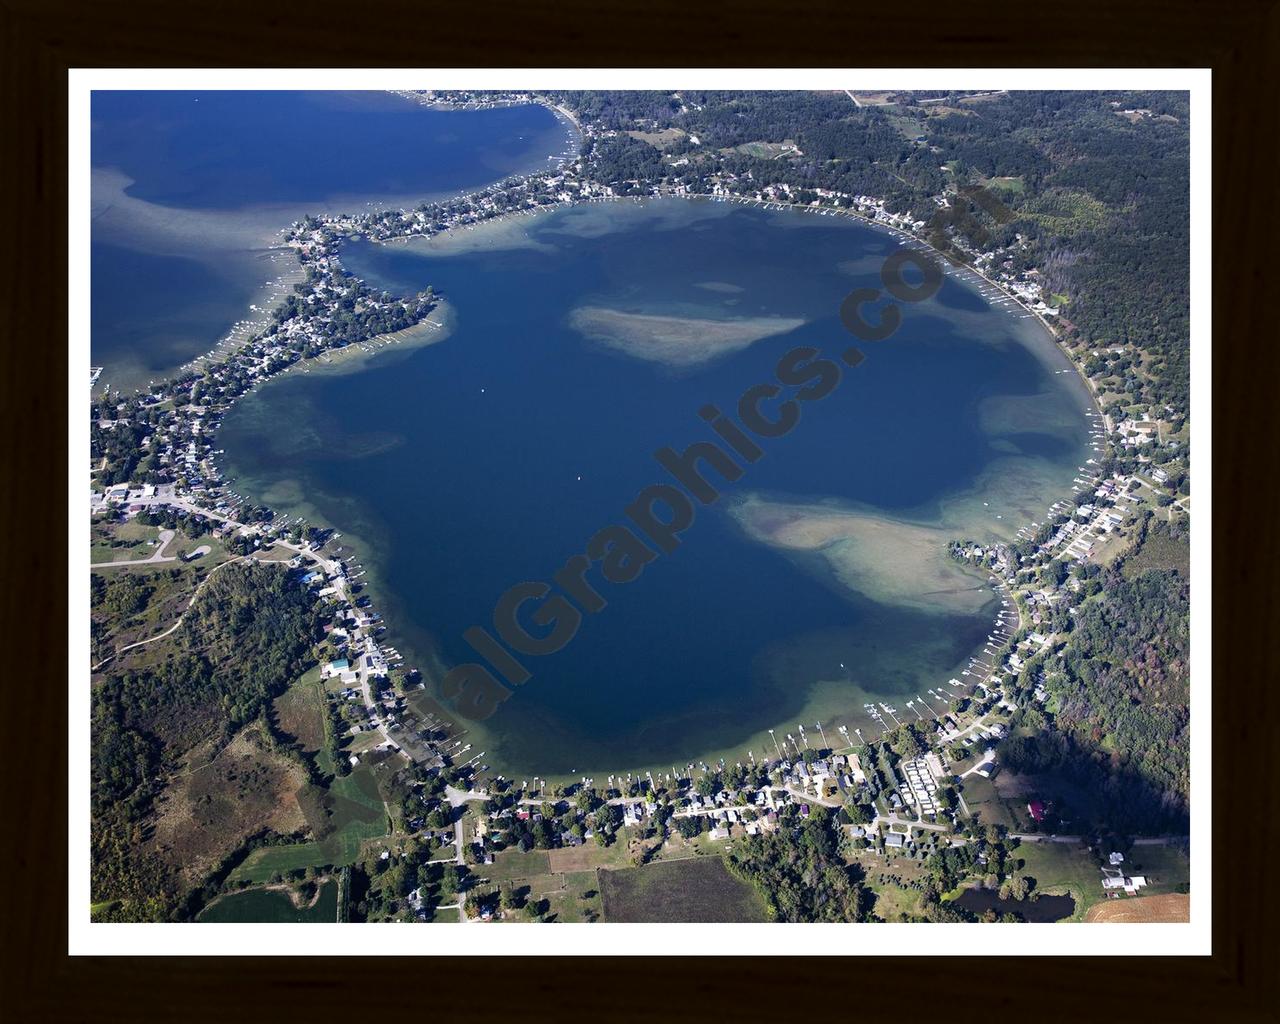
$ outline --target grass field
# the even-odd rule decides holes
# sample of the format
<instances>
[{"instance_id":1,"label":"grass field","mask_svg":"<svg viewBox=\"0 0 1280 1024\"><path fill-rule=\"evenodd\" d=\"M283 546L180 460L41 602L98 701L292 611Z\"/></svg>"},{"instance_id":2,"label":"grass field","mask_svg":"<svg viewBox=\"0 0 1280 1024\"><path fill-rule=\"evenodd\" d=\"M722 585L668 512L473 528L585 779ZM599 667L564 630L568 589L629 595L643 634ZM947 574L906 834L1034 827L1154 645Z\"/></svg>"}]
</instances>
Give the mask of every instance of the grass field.
<instances>
[{"instance_id":1,"label":"grass field","mask_svg":"<svg viewBox=\"0 0 1280 1024\"><path fill-rule=\"evenodd\" d=\"M308 867L343 866L357 861L364 842L386 836L388 827L385 808L371 771L360 769L349 775L336 778L327 790L309 786L298 798L313 833L319 837L309 842L261 848L252 852L229 876L231 881L267 882L274 875Z\"/></svg>"},{"instance_id":2,"label":"grass field","mask_svg":"<svg viewBox=\"0 0 1280 1024\"><path fill-rule=\"evenodd\" d=\"M1153 844L1148 845L1137 845L1131 848L1125 866L1127 871L1134 874L1142 874L1147 877L1148 887L1141 891L1145 894L1162 894L1176 892L1190 884L1190 864L1188 854L1175 845Z\"/></svg>"},{"instance_id":3,"label":"grass field","mask_svg":"<svg viewBox=\"0 0 1280 1024\"><path fill-rule=\"evenodd\" d=\"M479 871L482 875L496 882L527 878L548 873L551 869L547 851L535 850L527 852L513 849L500 852L495 856L493 865L486 865Z\"/></svg>"},{"instance_id":4,"label":"grass field","mask_svg":"<svg viewBox=\"0 0 1280 1024\"><path fill-rule=\"evenodd\" d=\"M658 149L663 149L685 137L686 132L675 128L670 128L655 132L631 131L626 133L630 137L646 143Z\"/></svg>"},{"instance_id":5,"label":"grass field","mask_svg":"<svg viewBox=\"0 0 1280 1024\"><path fill-rule=\"evenodd\" d=\"M156 552L161 528L144 524L134 519L112 524L101 520L92 522L90 542L90 562L111 572L128 571L151 572L184 564L198 564L209 569L231 557L223 541L207 533L191 539L178 530L162 551L166 561L140 565L109 567L105 563L151 558ZM196 551L208 547L208 552L186 563Z\"/></svg>"},{"instance_id":6,"label":"grass field","mask_svg":"<svg viewBox=\"0 0 1280 1024\"><path fill-rule=\"evenodd\" d=\"M1049 230L1067 234L1100 227L1107 219L1108 212L1105 204L1083 191L1057 188L1048 190L1035 198L1028 206L1032 218Z\"/></svg>"},{"instance_id":7,"label":"grass field","mask_svg":"<svg viewBox=\"0 0 1280 1024\"><path fill-rule=\"evenodd\" d=\"M335 767L326 745L326 735L329 725L325 704L326 697L319 666L309 670L284 693L274 701L275 725L283 732L297 740L305 752L315 756L317 766L324 775L334 775Z\"/></svg>"},{"instance_id":8,"label":"grass field","mask_svg":"<svg viewBox=\"0 0 1280 1024\"><path fill-rule=\"evenodd\" d=\"M1015 194L1025 193L1025 182L1022 176L1014 176L1012 177L997 177L989 179L985 182L985 187L994 191Z\"/></svg>"},{"instance_id":9,"label":"grass field","mask_svg":"<svg viewBox=\"0 0 1280 1024\"><path fill-rule=\"evenodd\" d=\"M1005 799L1001 797L992 781L975 774L966 777L963 781L963 796L966 804L971 812L977 814L982 824L995 824L1014 827L1016 820Z\"/></svg>"},{"instance_id":10,"label":"grass field","mask_svg":"<svg viewBox=\"0 0 1280 1024\"><path fill-rule=\"evenodd\" d=\"M96 520L91 523L90 552L92 562L104 562L151 557L155 550L153 542L158 539L159 531L157 527L145 525L134 520L118 523L110 523L103 520Z\"/></svg>"},{"instance_id":11,"label":"grass field","mask_svg":"<svg viewBox=\"0 0 1280 1024\"><path fill-rule=\"evenodd\" d=\"M1072 921L1082 920L1089 907L1104 899L1101 870L1084 844L1042 842L1036 843L1023 842L1013 854L1014 859L1023 861L1022 871L1036 880L1036 890L1052 894L1070 894L1075 900L1076 906Z\"/></svg>"},{"instance_id":12,"label":"grass field","mask_svg":"<svg viewBox=\"0 0 1280 1024\"><path fill-rule=\"evenodd\" d=\"M286 891L267 889L253 889L221 897L203 910L195 920L202 923L335 923L337 908L337 883L328 879L321 886L310 906L298 908Z\"/></svg>"},{"instance_id":13,"label":"grass field","mask_svg":"<svg viewBox=\"0 0 1280 1024\"><path fill-rule=\"evenodd\" d=\"M630 865L630 859L626 843L620 840L607 847L601 848L592 841L575 848L564 848L547 851L551 870L558 871L574 871L593 870L598 867L621 867Z\"/></svg>"},{"instance_id":14,"label":"grass field","mask_svg":"<svg viewBox=\"0 0 1280 1024\"><path fill-rule=\"evenodd\" d=\"M1119 558L1126 555L1132 550L1133 542L1133 534L1116 532L1102 538L1097 544L1091 556L1091 561L1104 566L1110 566Z\"/></svg>"},{"instance_id":15,"label":"grass field","mask_svg":"<svg viewBox=\"0 0 1280 1024\"><path fill-rule=\"evenodd\" d=\"M787 139L780 142L774 142L754 141L734 147L737 152L759 159L773 159L798 151L794 140Z\"/></svg>"},{"instance_id":16,"label":"grass field","mask_svg":"<svg viewBox=\"0 0 1280 1024\"><path fill-rule=\"evenodd\" d=\"M733 877L719 857L697 857L684 860L654 863L640 867L617 870L601 870L597 873L606 922L756 922L770 920L763 900L751 886Z\"/></svg>"},{"instance_id":17,"label":"grass field","mask_svg":"<svg viewBox=\"0 0 1280 1024\"><path fill-rule=\"evenodd\" d=\"M917 890L907 888L891 883L871 886L877 897L874 906L874 914L889 923L905 921L920 914L921 893Z\"/></svg>"},{"instance_id":18,"label":"grass field","mask_svg":"<svg viewBox=\"0 0 1280 1024\"><path fill-rule=\"evenodd\" d=\"M1131 580L1147 569L1175 569L1183 579L1190 579L1190 544L1187 538L1174 540L1167 536L1149 533L1138 550L1128 557L1123 567L1123 574Z\"/></svg>"},{"instance_id":19,"label":"grass field","mask_svg":"<svg viewBox=\"0 0 1280 1024\"><path fill-rule=\"evenodd\" d=\"M577 853L578 850L529 851L509 850L498 853L492 865L479 866L474 869L478 877L482 879L482 889L504 888L512 890L522 898L536 902L546 900L548 905L544 915L545 920L570 923L599 919L603 914L594 867L577 870L565 870L553 862L554 855L560 853ZM514 911L507 919L518 922L528 920L521 911ZM602 855L608 852L595 847L581 847Z\"/></svg>"}]
</instances>

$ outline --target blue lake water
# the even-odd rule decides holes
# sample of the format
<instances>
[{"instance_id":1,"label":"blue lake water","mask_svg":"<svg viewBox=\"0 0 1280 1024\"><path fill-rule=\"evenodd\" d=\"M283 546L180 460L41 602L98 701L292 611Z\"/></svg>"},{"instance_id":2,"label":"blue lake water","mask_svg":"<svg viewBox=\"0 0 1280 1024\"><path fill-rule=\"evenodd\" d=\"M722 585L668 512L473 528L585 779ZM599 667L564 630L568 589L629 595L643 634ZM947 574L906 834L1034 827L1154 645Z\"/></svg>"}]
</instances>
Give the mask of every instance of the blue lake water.
<instances>
[{"instance_id":1,"label":"blue lake water","mask_svg":"<svg viewBox=\"0 0 1280 1024\"><path fill-rule=\"evenodd\" d=\"M709 402L730 411L748 385L770 381L781 353L808 344L835 358L852 340L837 318L840 302L852 287L878 285L878 266L899 241L851 220L776 213L702 201L664 200L577 208L494 230L492 243L478 253L353 242L343 254L348 269L385 288L409 290L431 283L447 297L457 325L442 343L373 358L359 374L287 374L234 407L219 437L238 490L321 519L359 540L396 643L423 667L477 660L460 635L473 624L489 626L497 597L521 580L546 580L649 484L670 480L652 453L714 437L697 412ZM727 510L737 497L869 510L908 522L940 524L956 536L1007 535L1019 524L1011 507L997 523L994 505L1013 482L1034 477L1034 500L1046 503L1067 494L1088 435L1079 383L1040 329L992 308L969 286L949 277L935 301L904 309L903 326L891 340L862 346L867 357L827 399L804 406L802 422L731 486L712 478L725 496L699 513L676 552L652 562L632 584L598 584L608 602L557 655L523 658L534 676L469 737L496 767L548 774L682 765L690 758L764 750L769 727L875 727L863 705L885 699L908 721L902 702L958 672L989 631L998 602L988 591L958 610L912 606L848 588L817 553L786 551L747 536ZM674 366L610 349L573 327L581 308L702 320L789 317L804 325L698 365ZM989 411L1003 401L1022 414L993 421Z\"/></svg>"},{"instance_id":2,"label":"blue lake water","mask_svg":"<svg viewBox=\"0 0 1280 1024\"><path fill-rule=\"evenodd\" d=\"M364 208L366 204L402 206L553 165L563 151L576 149L576 136L544 106L528 106L459 112L434 110L386 93L286 92L104 92L93 94L91 128L94 215L92 235L92 362L106 367L103 382L129 389L170 372L213 346L266 295L265 285L288 266L266 258L281 229L304 214Z\"/></svg>"}]
</instances>

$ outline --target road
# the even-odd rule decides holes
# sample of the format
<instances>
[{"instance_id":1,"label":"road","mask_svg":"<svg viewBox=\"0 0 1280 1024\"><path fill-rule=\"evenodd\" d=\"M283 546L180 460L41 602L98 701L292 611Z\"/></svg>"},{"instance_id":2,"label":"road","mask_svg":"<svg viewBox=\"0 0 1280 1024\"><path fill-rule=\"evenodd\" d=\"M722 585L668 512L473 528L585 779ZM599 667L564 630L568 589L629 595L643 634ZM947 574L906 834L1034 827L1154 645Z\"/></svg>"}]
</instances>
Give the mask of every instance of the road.
<instances>
[{"instance_id":1,"label":"road","mask_svg":"<svg viewBox=\"0 0 1280 1024\"><path fill-rule=\"evenodd\" d=\"M1086 837L1078 835L1050 835L1009 833L1010 837L1026 842L1037 843L1049 842L1054 843L1076 844L1088 842ZM1168 835L1162 836L1137 838L1133 840L1133 845L1166 845L1174 843L1187 841L1187 836Z\"/></svg>"},{"instance_id":2,"label":"road","mask_svg":"<svg viewBox=\"0 0 1280 1024\"><path fill-rule=\"evenodd\" d=\"M91 568L132 565L143 565L156 563L177 561L179 556L163 556L164 550L176 535L174 530L161 530L159 535L157 548L150 557L143 559L122 560L98 563L92 563Z\"/></svg>"}]
</instances>

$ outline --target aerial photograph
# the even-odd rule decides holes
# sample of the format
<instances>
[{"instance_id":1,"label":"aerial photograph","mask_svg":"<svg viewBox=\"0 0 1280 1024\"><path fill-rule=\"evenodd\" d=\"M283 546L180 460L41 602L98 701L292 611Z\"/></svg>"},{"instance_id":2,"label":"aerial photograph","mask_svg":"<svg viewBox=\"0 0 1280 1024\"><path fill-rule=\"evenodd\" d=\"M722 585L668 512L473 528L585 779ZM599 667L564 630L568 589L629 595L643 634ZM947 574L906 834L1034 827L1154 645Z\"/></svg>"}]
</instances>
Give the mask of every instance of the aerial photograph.
<instances>
[{"instance_id":1,"label":"aerial photograph","mask_svg":"<svg viewBox=\"0 0 1280 1024\"><path fill-rule=\"evenodd\" d=\"M90 725L83 789L89 902L71 913L97 924L950 923L1174 924L1191 922L1191 93L1094 89L696 89L655 87L583 90L97 89L89 94L83 230L88 374L89 510L87 657L73 655L72 691Z\"/></svg>"}]
</instances>

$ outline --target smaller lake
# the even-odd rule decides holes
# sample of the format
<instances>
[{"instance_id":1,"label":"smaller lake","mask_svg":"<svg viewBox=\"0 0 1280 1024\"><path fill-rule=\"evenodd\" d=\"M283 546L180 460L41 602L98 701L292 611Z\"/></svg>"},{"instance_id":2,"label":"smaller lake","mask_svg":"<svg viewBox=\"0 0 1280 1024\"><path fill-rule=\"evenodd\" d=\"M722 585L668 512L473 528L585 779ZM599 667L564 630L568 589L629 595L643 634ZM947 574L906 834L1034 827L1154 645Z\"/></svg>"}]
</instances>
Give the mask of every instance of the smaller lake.
<instances>
[{"instance_id":1,"label":"smaller lake","mask_svg":"<svg viewBox=\"0 0 1280 1024\"><path fill-rule=\"evenodd\" d=\"M222 897L204 909L197 917L198 923L336 923L337 911L337 884L332 881L325 881L314 904L305 910L295 907L289 895L283 891L258 888Z\"/></svg>"},{"instance_id":2,"label":"smaller lake","mask_svg":"<svg viewBox=\"0 0 1280 1024\"><path fill-rule=\"evenodd\" d=\"M1016 914L1028 923L1050 923L1069 918L1075 911L1075 901L1070 895L1041 895L1037 898L1019 901L1000 898L995 891L984 888L969 888L953 904L980 916L993 909L997 914Z\"/></svg>"}]
</instances>

